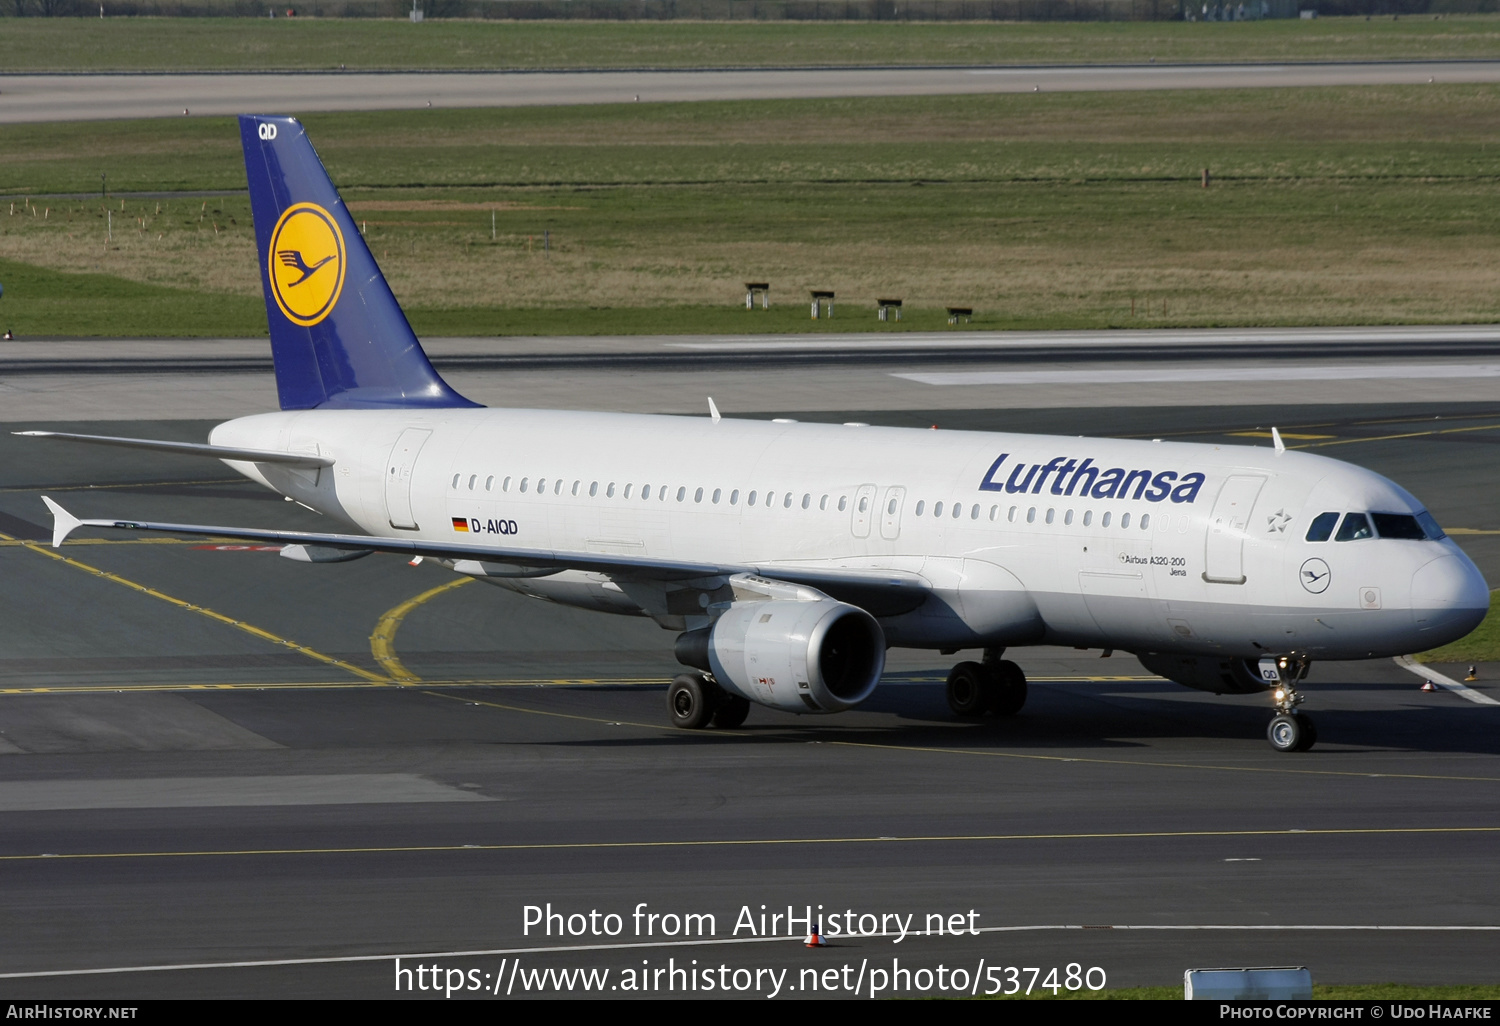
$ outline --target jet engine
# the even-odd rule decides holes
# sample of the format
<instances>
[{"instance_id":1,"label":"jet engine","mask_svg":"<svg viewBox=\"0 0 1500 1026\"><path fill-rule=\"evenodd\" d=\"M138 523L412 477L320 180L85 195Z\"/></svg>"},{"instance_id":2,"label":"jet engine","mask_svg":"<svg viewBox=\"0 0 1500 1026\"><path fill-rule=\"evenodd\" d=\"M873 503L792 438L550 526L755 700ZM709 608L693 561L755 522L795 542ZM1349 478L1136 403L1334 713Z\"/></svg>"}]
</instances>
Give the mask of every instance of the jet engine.
<instances>
[{"instance_id":1,"label":"jet engine","mask_svg":"<svg viewBox=\"0 0 1500 1026\"><path fill-rule=\"evenodd\" d=\"M1262 678L1254 661L1245 658L1141 653L1137 658L1147 670L1187 687L1217 694L1253 694L1266 690L1274 684Z\"/></svg>"},{"instance_id":2,"label":"jet engine","mask_svg":"<svg viewBox=\"0 0 1500 1026\"><path fill-rule=\"evenodd\" d=\"M885 639L878 622L863 609L822 596L812 600L732 602L711 626L679 635L675 651L680 663L710 672L723 689L763 705L801 713L830 713L845 710L870 697L884 669Z\"/></svg>"}]
</instances>

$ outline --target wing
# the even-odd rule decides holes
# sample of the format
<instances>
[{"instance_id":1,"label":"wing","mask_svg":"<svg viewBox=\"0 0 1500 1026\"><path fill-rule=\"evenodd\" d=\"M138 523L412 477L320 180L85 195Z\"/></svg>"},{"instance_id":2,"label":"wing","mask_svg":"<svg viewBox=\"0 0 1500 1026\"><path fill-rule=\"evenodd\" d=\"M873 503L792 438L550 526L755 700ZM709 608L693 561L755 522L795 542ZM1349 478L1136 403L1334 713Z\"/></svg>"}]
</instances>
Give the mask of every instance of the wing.
<instances>
[{"instance_id":1,"label":"wing","mask_svg":"<svg viewBox=\"0 0 1500 1026\"><path fill-rule=\"evenodd\" d=\"M114 519L82 519L72 516L48 496L41 497L54 516L53 547L59 547L71 532L81 527L159 532L307 546L348 551L381 552L448 560L472 560L513 565L530 570L583 570L631 580L676 581L748 574L812 587L837 599L857 605L878 616L894 615L917 608L925 600L931 585L921 576L905 571L800 566L793 564L741 564L685 561L609 554L521 548L461 541L443 542L421 539L334 533L321 533Z\"/></svg>"}]
</instances>

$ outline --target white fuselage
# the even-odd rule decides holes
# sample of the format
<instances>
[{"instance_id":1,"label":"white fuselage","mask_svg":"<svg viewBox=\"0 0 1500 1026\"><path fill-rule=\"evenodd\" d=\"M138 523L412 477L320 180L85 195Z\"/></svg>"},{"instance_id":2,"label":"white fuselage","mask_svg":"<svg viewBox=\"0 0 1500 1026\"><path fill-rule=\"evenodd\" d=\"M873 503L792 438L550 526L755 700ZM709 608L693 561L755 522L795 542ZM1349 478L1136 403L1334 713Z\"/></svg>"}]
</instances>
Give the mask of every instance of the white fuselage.
<instances>
[{"instance_id":1,"label":"white fuselage","mask_svg":"<svg viewBox=\"0 0 1500 1026\"><path fill-rule=\"evenodd\" d=\"M577 412L465 409L281 412L231 420L212 432L213 444L316 453L337 461L322 471L230 464L277 491L374 535L754 567L769 577L780 567L900 572L927 585L932 596L916 609L874 610L892 646L947 649L1040 643L1242 657L1294 652L1320 658L1359 658L1422 651L1469 631L1489 604L1485 581L1452 540L1304 540L1311 520L1324 512L1420 513L1414 497L1380 475L1322 456L1256 447ZM538 597L609 611L650 615L670 629L702 626L702 610L671 601L673 587L576 571L526 577L478 559L454 567Z\"/></svg>"}]
</instances>

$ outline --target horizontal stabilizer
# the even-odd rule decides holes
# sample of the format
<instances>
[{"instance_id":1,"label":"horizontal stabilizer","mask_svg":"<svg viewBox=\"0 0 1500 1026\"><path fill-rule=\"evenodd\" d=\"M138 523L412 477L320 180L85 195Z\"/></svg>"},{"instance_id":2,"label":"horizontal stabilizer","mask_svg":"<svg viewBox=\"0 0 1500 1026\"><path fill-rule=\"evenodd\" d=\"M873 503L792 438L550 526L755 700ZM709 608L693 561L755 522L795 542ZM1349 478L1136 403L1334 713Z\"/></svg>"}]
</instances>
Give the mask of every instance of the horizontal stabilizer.
<instances>
[{"instance_id":1,"label":"horizontal stabilizer","mask_svg":"<svg viewBox=\"0 0 1500 1026\"><path fill-rule=\"evenodd\" d=\"M335 462L332 458L311 454L237 448L207 444L89 435L35 430L11 433L19 436L47 438L189 455L244 462L276 464L312 468L332 467Z\"/></svg>"},{"instance_id":2,"label":"horizontal stabilizer","mask_svg":"<svg viewBox=\"0 0 1500 1026\"><path fill-rule=\"evenodd\" d=\"M41 496L42 500L54 516L54 525L52 547L58 548L72 531L82 525L82 521L70 514L48 496Z\"/></svg>"}]
</instances>

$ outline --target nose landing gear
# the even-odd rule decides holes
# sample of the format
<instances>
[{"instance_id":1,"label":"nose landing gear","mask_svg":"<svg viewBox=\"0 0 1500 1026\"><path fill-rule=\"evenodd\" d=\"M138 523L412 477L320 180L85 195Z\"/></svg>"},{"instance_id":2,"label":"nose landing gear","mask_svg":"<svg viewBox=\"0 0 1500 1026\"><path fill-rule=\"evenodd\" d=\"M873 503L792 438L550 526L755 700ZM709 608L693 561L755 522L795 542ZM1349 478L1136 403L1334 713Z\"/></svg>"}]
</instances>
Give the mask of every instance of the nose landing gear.
<instances>
[{"instance_id":1,"label":"nose landing gear","mask_svg":"<svg viewBox=\"0 0 1500 1026\"><path fill-rule=\"evenodd\" d=\"M960 663L950 672L947 682L947 697L950 708L957 716L968 718L984 716L1011 716L1020 711L1027 698L1026 677L1016 662L1000 659L1004 649L986 649L983 663L968 661Z\"/></svg>"},{"instance_id":2,"label":"nose landing gear","mask_svg":"<svg viewBox=\"0 0 1500 1026\"><path fill-rule=\"evenodd\" d=\"M1276 712L1267 728L1267 737L1272 747L1281 752L1308 751L1317 741L1316 725L1310 716L1297 710L1304 698L1296 689L1295 684L1306 677L1311 661L1304 657L1288 656L1274 659L1262 659L1260 666L1263 677L1275 681L1272 696Z\"/></svg>"}]
</instances>

